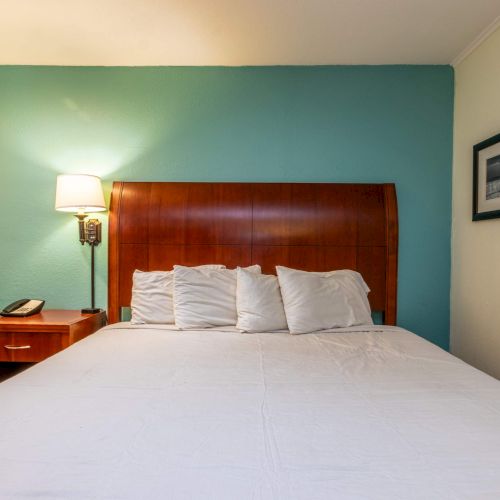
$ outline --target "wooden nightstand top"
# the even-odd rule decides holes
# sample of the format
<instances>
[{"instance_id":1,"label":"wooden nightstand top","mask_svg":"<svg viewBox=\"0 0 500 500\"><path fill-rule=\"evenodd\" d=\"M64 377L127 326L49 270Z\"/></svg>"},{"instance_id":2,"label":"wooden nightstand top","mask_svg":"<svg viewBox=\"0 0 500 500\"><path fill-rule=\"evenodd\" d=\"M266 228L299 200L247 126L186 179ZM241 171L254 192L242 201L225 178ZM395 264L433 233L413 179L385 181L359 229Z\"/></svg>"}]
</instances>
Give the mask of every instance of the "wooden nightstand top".
<instances>
[{"instance_id":1,"label":"wooden nightstand top","mask_svg":"<svg viewBox=\"0 0 500 500\"><path fill-rule=\"evenodd\" d=\"M95 315L91 314L83 314L78 310L73 311L65 309L46 309L39 313L32 316L21 317L11 316L0 316L0 327L9 325L10 328L13 325L35 325L37 328L46 325L70 325L91 317ZM104 312L97 314L105 314Z\"/></svg>"},{"instance_id":2,"label":"wooden nightstand top","mask_svg":"<svg viewBox=\"0 0 500 500\"><path fill-rule=\"evenodd\" d=\"M6 317L0 316L0 331L26 331L35 330L40 332L63 331L80 322L84 323L89 321L94 322L97 316L101 324L105 324L106 313L104 311L96 314L83 314L78 310L42 310L41 313L26 317Z\"/></svg>"}]
</instances>

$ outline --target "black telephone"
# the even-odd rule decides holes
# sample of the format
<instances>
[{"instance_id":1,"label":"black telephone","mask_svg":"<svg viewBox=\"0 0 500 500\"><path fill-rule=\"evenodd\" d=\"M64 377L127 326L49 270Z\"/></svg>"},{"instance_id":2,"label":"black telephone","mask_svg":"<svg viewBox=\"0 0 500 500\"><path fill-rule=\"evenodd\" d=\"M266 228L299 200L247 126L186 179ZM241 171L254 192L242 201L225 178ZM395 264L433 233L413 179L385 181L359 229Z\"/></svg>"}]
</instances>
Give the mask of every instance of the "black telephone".
<instances>
[{"instance_id":1,"label":"black telephone","mask_svg":"<svg viewBox=\"0 0 500 500\"><path fill-rule=\"evenodd\" d=\"M1 316L5 316L24 317L33 315L39 313L42 309L46 301L41 300L31 299L22 299L12 303L4 308L0 313Z\"/></svg>"}]
</instances>

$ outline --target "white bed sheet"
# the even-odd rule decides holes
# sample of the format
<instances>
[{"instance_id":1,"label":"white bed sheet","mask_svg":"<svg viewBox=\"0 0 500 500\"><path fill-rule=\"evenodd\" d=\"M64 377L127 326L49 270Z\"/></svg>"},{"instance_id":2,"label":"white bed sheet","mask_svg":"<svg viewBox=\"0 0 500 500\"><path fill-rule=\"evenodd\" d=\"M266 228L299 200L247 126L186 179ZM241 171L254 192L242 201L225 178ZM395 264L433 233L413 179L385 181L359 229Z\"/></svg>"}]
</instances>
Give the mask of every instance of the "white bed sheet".
<instances>
[{"instance_id":1,"label":"white bed sheet","mask_svg":"<svg viewBox=\"0 0 500 500\"><path fill-rule=\"evenodd\" d=\"M0 498L87 499L406 499L500 499L500 383L408 331L392 327L349 328L342 331L294 336L285 333L241 334L227 328L208 331L179 332L167 327L121 324L106 328L0 385Z\"/></svg>"}]
</instances>

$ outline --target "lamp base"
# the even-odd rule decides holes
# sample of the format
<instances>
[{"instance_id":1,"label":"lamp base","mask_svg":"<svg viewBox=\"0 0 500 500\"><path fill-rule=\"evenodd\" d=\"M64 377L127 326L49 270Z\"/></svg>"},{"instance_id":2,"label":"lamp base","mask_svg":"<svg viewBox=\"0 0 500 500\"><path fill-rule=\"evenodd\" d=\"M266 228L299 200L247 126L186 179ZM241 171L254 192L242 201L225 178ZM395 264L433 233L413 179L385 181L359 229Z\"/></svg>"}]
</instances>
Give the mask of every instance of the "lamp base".
<instances>
[{"instance_id":1,"label":"lamp base","mask_svg":"<svg viewBox=\"0 0 500 500\"><path fill-rule=\"evenodd\" d=\"M83 308L85 309L81 309L81 313L84 314L96 314L102 312L103 310L99 308Z\"/></svg>"}]
</instances>

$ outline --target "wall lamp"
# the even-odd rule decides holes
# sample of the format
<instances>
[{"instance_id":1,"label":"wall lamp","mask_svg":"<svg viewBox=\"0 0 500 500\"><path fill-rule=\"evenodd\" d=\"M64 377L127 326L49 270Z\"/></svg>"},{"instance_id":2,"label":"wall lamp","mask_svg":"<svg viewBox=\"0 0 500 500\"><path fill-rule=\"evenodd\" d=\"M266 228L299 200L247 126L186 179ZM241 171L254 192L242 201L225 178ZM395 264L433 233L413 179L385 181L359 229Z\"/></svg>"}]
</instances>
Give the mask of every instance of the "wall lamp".
<instances>
[{"instance_id":1,"label":"wall lamp","mask_svg":"<svg viewBox=\"0 0 500 500\"><path fill-rule=\"evenodd\" d=\"M87 213L93 213L107 210L106 208L101 182L99 177L91 175L58 175L57 180L55 209L59 211L74 213L78 220L79 232L79 239L82 245L88 243L91 248L91 307L82 309L82 313L88 313L93 314L101 311L101 309L95 307L95 262L94 249L101 241L101 222L97 219L92 218L87 220Z\"/></svg>"}]
</instances>

